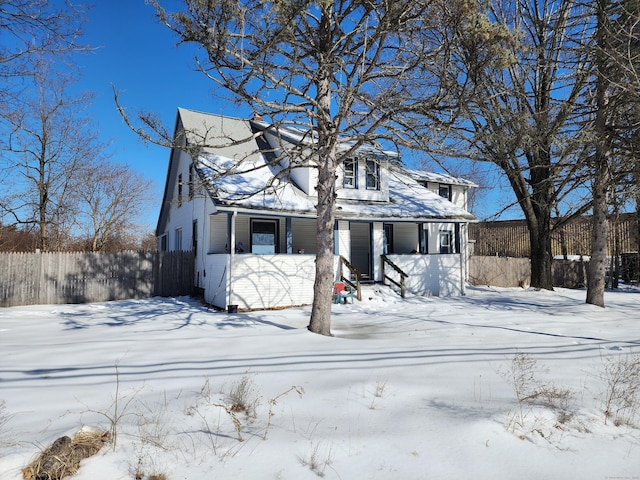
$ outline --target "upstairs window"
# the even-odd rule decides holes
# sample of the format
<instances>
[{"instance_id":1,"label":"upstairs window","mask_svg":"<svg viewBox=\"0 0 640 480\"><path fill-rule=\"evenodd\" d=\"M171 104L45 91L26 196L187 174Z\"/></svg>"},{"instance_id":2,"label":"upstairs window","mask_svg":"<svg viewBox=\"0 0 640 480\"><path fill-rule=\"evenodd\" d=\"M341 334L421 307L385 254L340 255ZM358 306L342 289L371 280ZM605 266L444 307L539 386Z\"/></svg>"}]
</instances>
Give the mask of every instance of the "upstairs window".
<instances>
[{"instance_id":1,"label":"upstairs window","mask_svg":"<svg viewBox=\"0 0 640 480\"><path fill-rule=\"evenodd\" d=\"M444 198L445 198L450 201L451 201L452 197L452 192L451 185L445 184L440 184L439 187L439 195Z\"/></svg>"},{"instance_id":2,"label":"upstairs window","mask_svg":"<svg viewBox=\"0 0 640 480\"><path fill-rule=\"evenodd\" d=\"M343 181L343 187L348 188L357 189L357 160L350 158L351 159L346 159L343 163L344 176Z\"/></svg>"},{"instance_id":3,"label":"upstairs window","mask_svg":"<svg viewBox=\"0 0 640 480\"><path fill-rule=\"evenodd\" d=\"M366 160L366 190L380 190L380 165L378 161L374 160Z\"/></svg>"},{"instance_id":4,"label":"upstairs window","mask_svg":"<svg viewBox=\"0 0 640 480\"><path fill-rule=\"evenodd\" d=\"M183 179L182 174L178 174L177 194L177 202L179 208L182 204L183 198Z\"/></svg>"}]
</instances>

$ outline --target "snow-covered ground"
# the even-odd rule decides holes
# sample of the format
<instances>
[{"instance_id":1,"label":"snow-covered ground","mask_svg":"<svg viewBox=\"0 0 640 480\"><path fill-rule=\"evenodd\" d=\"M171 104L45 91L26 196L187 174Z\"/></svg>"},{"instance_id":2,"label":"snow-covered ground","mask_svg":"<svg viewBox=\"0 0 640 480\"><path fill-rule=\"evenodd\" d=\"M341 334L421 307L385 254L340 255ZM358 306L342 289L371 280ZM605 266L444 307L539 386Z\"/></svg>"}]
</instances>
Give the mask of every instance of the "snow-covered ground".
<instances>
[{"instance_id":1,"label":"snow-covered ground","mask_svg":"<svg viewBox=\"0 0 640 480\"><path fill-rule=\"evenodd\" d=\"M21 469L59 436L72 435L84 426L108 430L112 419L116 425L116 447L107 446L83 463L75 479L125 479L163 473L167 479L343 479L589 479L640 478L640 412L622 411L605 422L604 407L614 367L640 353L640 290L607 292L605 310L584 304L585 292L560 289L554 292L514 289L470 288L465 298L400 298L386 288L367 287L362 302L333 306L333 338L310 334L306 329L310 308L231 314L212 311L187 298L126 301L81 305L51 305L0 309L0 424L0 480L22 479ZM238 431L227 408L231 405L230 392L246 386L245 403L256 408L252 419L238 411ZM538 393L534 405L516 398Z\"/></svg>"}]
</instances>

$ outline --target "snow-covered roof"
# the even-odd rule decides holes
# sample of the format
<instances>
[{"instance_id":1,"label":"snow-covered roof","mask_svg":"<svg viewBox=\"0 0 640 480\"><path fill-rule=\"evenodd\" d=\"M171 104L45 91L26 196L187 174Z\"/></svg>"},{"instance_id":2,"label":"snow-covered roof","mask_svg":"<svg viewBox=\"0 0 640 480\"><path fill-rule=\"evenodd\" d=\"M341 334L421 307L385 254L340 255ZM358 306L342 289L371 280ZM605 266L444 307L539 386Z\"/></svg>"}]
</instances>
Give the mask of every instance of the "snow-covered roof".
<instances>
[{"instance_id":1,"label":"snow-covered roof","mask_svg":"<svg viewBox=\"0 0 640 480\"><path fill-rule=\"evenodd\" d=\"M457 185L468 187L477 187L478 185L468 180L443 173L438 173L416 170L407 170L408 174L417 181Z\"/></svg>"},{"instance_id":2,"label":"snow-covered roof","mask_svg":"<svg viewBox=\"0 0 640 480\"><path fill-rule=\"evenodd\" d=\"M200 152L196 168L219 209L232 208L242 208L287 213L291 215L315 216L317 199L298 188L282 165L260 150L258 131L267 128L267 124L180 109L179 113L185 130L191 131L189 141L193 142L199 138L206 138L209 148L203 148ZM389 219L426 221L430 219L474 220L473 215L424 187L409 172L395 166L385 172L389 177L389 202L336 199L336 218L341 219ZM295 138L293 130L290 137Z\"/></svg>"},{"instance_id":3,"label":"snow-covered roof","mask_svg":"<svg viewBox=\"0 0 640 480\"><path fill-rule=\"evenodd\" d=\"M293 144L301 144L311 146L316 142L318 136L316 130L302 128L293 126L275 126L263 120L252 120L252 124L262 130L277 129L278 136L284 140ZM389 158L397 159L398 153L394 151L386 150L377 143L366 143L358 145L358 140L351 137L343 136L338 137L338 149L342 151L357 147L357 152L369 155L383 155Z\"/></svg>"},{"instance_id":4,"label":"snow-covered roof","mask_svg":"<svg viewBox=\"0 0 640 480\"><path fill-rule=\"evenodd\" d=\"M271 164L263 157L245 161L238 165L235 160L217 155L204 154L199 157L199 170L220 207L229 206L274 211L285 211L294 214L315 215L316 198L306 194L289 181L286 172L277 164ZM447 219L474 220L470 213L429 190L398 168L389 169L389 202L371 202L340 199L336 199L336 217L340 219L360 218L403 219Z\"/></svg>"}]
</instances>

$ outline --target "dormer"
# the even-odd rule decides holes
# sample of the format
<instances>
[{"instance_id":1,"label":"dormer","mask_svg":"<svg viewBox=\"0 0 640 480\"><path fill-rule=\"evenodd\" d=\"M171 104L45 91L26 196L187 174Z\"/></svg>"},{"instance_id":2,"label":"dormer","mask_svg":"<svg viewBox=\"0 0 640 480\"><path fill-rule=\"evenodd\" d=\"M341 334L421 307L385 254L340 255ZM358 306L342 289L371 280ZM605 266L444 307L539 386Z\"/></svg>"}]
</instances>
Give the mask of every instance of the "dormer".
<instances>
[{"instance_id":1,"label":"dormer","mask_svg":"<svg viewBox=\"0 0 640 480\"><path fill-rule=\"evenodd\" d=\"M317 184L317 171L309 165L309 159L312 153L311 148L305 145L307 143L303 132L289 128L282 128L276 129L263 122L259 123L255 121L251 123L256 127L263 130L264 141L269 146L262 153L279 160L280 165L286 170L289 170L289 175L294 184L299 188L307 195L315 195L315 187Z\"/></svg>"},{"instance_id":2,"label":"dormer","mask_svg":"<svg viewBox=\"0 0 640 480\"><path fill-rule=\"evenodd\" d=\"M355 152L353 156L346 159L338 166L336 183L337 196L341 199L361 201L389 201L388 172L389 156L394 155L372 147L363 147ZM314 132L282 127L276 129L265 123L253 121L254 127L262 130L265 142L268 146L273 158L279 158L279 162L283 168L288 169L291 180L303 191L308 195L313 196L317 195L315 189L318 179L317 170L309 163L312 156L312 137Z\"/></svg>"},{"instance_id":3,"label":"dormer","mask_svg":"<svg viewBox=\"0 0 640 480\"><path fill-rule=\"evenodd\" d=\"M409 170L409 174L419 183L433 192L448 200L458 206L466 210L468 207L468 192L469 188L478 187L475 183L464 179L446 174L413 170Z\"/></svg>"},{"instance_id":4,"label":"dormer","mask_svg":"<svg viewBox=\"0 0 640 480\"><path fill-rule=\"evenodd\" d=\"M371 152L364 152L345 159L338 170L338 176L336 188L338 198L347 200L370 201L389 201L389 194L388 175L389 159L383 154L379 154Z\"/></svg>"}]
</instances>

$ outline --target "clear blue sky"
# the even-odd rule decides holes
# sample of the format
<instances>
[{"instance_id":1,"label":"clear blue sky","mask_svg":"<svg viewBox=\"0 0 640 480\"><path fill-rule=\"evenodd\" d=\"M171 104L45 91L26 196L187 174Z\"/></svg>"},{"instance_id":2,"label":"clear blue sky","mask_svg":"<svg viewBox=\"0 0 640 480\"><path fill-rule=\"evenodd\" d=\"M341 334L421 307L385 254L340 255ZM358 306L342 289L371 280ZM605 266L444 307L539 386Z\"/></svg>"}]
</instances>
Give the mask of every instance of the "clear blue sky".
<instances>
[{"instance_id":1,"label":"clear blue sky","mask_svg":"<svg viewBox=\"0 0 640 480\"><path fill-rule=\"evenodd\" d=\"M113 160L128 164L154 182L156 203L144 216L144 224L151 230L155 229L165 181L169 157L168 149L143 143L124 123L116 108L113 96L113 87L120 93L120 102L133 116L140 110L155 113L169 130L173 130L177 108L181 107L238 117L249 117L251 112L214 96L212 91L215 85L201 73L194 71L193 53L194 47L185 45L177 46L177 37L165 26L160 24L154 15L155 9L143 0L98 0L97 4L89 11L85 39L96 50L78 59L82 67L81 88L95 92L96 98L91 109L103 141L112 141L110 150ZM483 217L495 213L503 202L492 196L483 199L476 214ZM176 5L177 1L165 0L168 9ZM517 209L510 218L522 216Z\"/></svg>"},{"instance_id":2,"label":"clear blue sky","mask_svg":"<svg viewBox=\"0 0 640 480\"><path fill-rule=\"evenodd\" d=\"M231 115L246 116L248 112L241 112L215 101L211 94L212 82L193 70L192 50L185 46L176 47L177 38L169 29L159 23L154 15L155 10L143 0L100 0L89 12L84 41L94 47L94 52L78 57L82 70L80 86L95 93L96 97L90 110L103 141L112 143L109 149L113 160L129 165L154 182L155 194L157 201L153 208L145 214L144 224L151 230L155 229L167 170L169 155L169 149L143 143L124 123L116 107L113 95L114 87L120 94L120 102L133 117L141 109L158 115L168 129L172 132L177 108L182 107Z\"/></svg>"}]
</instances>

